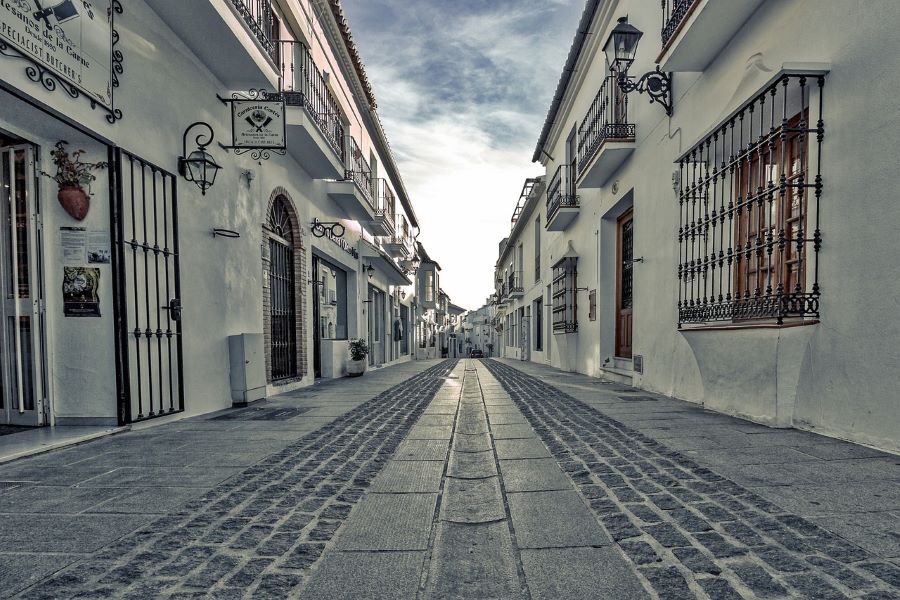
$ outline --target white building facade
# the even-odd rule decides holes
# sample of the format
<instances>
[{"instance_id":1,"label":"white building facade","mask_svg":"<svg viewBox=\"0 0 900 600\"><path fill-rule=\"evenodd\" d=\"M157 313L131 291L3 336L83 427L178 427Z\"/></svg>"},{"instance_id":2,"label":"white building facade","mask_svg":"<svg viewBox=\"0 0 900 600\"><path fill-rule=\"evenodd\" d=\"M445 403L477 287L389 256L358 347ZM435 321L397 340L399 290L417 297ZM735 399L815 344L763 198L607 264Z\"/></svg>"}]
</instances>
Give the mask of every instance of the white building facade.
<instances>
[{"instance_id":1,"label":"white building facade","mask_svg":"<svg viewBox=\"0 0 900 600\"><path fill-rule=\"evenodd\" d=\"M348 339L367 338L372 366L410 359L414 354L412 261L418 222L375 110L375 100L338 1L320 0L97 0L75 4L75 14L34 14L26 1L0 5L0 140L5 214L3 233L4 311L1 422L30 425L123 424L209 412L347 373ZM63 139L69 151L84 149L82 160L109 163L94 171L88 214L67 211L57 199L58 185L40 172L56 173L50 151ZM178 159L204 157L220 166L214 179L201 186L203 178Z\"/></svg>"},{"instance_id":2,"label":"white building facade","mask_svg":"<svg viewBox=\"0 0 900 600\"><path fill-rule=\"evenodd\" d=\"M504 355L628 383L769 425L797 427L890 450L900 450L900 414L893 393L900 332L890 317L897 279L876 274L889 265L896 249L887 246L900 214L893 197L896 181L885 173L895 161L893 123L900 113L900 100L878 87L891 79L892 28L900 16L900 4L886 0L855 4L837 0L753 1L667 0L662 3L592 0L588 2L533 158L545 167L546 185L539 198L525 198L497 266L498 308L504 327ZM535 311L542 304L542 337L538 346ZM644 34L633 47L633 28Z\"/></svg>"}]
</instances>

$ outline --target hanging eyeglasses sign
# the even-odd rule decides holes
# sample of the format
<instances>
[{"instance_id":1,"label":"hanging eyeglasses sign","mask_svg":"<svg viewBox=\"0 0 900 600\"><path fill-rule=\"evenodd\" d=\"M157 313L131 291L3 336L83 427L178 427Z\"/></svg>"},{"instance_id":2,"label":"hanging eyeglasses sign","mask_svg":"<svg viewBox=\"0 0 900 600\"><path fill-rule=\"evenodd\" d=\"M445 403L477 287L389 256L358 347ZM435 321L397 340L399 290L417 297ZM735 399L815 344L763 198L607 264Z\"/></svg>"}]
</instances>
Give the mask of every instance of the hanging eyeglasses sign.
<instances>
[{"instance_id":1,"label":"hanging eyeglasses sign","mask_svg":"<svg viewBox=\"0 0 900 600\"><path fill-rule=\"evenodd\" d=\"M340 222L325 222L319 221L316 217L311 224L311 231L314 236L318 238L326 237L335 238L342 238L345 233L345 228Z\"/></svg>"},{"instance_id":2,"label":"hanging eyeglasses sign","mask_svg":"<svg viewBox=\"0 0 900 600\"><path fill-rule=\"evenodd\" d=\"M223 149L233 150L237 156L250 152L252 160L268 160L272 154L286 155L286 140L285 101L281 94L260 89L251 89L247 93L235 92L228 98L216 97L231 108L232 138L231 145L219 144Z\"/></svg>"},{"instance_id":3,"label":"hanging eyeglasses sign","mask_svg":"<svg viewBox=\"0 0 900 600\"><path fill-rule=\"evenodd\" d=\"M604 45L604 51L610 71L616 74L619 87L625 95L634 91L648 94L651 103L657 102L662 105L667 115L671 117L673 110L671 94L672 81L671 74L662 72L658 64L655 70L646 73L637 79L628 75L628 71L634 61L638 44L643 34L640 30L628 23L628 17L621 17Z\"/></svg>"},{"instance_id":4,"label":"hanging eyeglasses sign","mask_svg":"<svg viewBox=\"0 0 900 600\"><path fill-rule=\"evenodd\" d=\"M205 149L214 141L214 131L208 123L198 121L190 125L183 134L183 145L182 154L178 160L178 173L188 181L194 182L201 189L202 195L214 184L216 176L221 167ZM187 141L190 134L195 128L200 130L193 140L198 147L189 154L187 152Z\"/></svg>"}]
</instances>

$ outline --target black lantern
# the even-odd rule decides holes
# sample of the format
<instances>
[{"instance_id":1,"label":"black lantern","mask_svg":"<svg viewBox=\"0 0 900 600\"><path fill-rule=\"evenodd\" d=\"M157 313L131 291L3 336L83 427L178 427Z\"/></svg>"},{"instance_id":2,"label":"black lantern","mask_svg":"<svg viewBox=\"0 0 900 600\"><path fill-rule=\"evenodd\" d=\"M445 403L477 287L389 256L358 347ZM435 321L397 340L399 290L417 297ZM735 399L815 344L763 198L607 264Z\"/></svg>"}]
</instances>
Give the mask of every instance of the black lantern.
<instances>
[{"instance_id":1,"label":"black lantern","mask_svg":"<svg viewBox=\"0 0 900 600\"><path fill-rule=\"evenodd\" d=\"M374 267L370 264L369 263L364 269L369 279L372 279L375 273L375 271Z\"/></svg>"},{"instance_id":2,"label":"black lantern","mask_svg":"<svg viewBox=\"0 0 900 600\"><path fill-rule=\"evenodd\" d=\"M210 125L204 122L195 122L186 129L183 135L183 151L178 160L178 173L187 180L197 184L203 195L214 183L218 171L221 167L206 150L214 138L214 133ZM189 133L195 127L206 129L196 135L195 140L197 148L188 155L186 147Z\"/></svg>"},{"instance_id":3,"label":"black lantern","mask_svg":"<svg viewBox=\"0 0 900 600\"><path fill-rule=\"evenodd\" d=\"M618 23L611 33L604 47L604 52L611 69L618 73L626 73L634 61L638 44L643 33L628 22L627 17L618 18Z\"/></svg>"},{"instance_id":4,"label":"black lantern","mask_svg":"<svg viewBox=\"0 0 900 600\"><path fill-rule=\"evenodd\" d=\"M651 103L657 102L661 104L668 116L672 116L672 105L670 96L671 82L671 75L662 72L658 65L655 71L648 72L635 81L633 77L629 76L628 72L635 59L638 44L643 34L640 30L628 23L627 17L620 17L617 24L611 33L604 46L604 51L610 71L616 74L618 84L623 93L627 94L636 91L648 94Z\"/></svg>"}]
</instances>

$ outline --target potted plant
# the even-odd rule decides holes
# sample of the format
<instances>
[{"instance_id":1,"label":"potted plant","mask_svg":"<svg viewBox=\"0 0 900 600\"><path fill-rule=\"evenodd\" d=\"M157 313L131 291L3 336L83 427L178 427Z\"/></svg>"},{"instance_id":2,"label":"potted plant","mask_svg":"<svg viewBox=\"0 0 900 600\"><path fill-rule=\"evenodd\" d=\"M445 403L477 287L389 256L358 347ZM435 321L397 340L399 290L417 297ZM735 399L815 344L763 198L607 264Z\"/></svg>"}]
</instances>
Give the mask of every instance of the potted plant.
<instances>
[{"instance_id":1,"label":"potted plant","mask_svg":"<svg viewBox=\"0 0 900 600\"><path fill-rule=\"evenodd\" d=\"M68 214L80 222L85 218L89 210L90 185L97 177L90 172L107 167L107 162L83 162L81 158L85 151L80 149L70 153L66 149L67 141L61 140L55 144L55 149L50 152L57 169L56 175L52 175L43 171L42 175L54 180L59 185L58 200ZM83 188L85 184L89 185L87 193Z\"/></svg>"},{"instance_id":2,"label":"potted plant","mask_svg":"<svg viewBox=\"0 0 900 600\"><path fill-rule=\"evenodd\" d=\"M349 341L350 359L347 366L348 375L351 377L357 377L362 375L366 372L367 362L366 358L369 352L369 348L365 339L360 338Z\"/></svg>"}]
</instances>

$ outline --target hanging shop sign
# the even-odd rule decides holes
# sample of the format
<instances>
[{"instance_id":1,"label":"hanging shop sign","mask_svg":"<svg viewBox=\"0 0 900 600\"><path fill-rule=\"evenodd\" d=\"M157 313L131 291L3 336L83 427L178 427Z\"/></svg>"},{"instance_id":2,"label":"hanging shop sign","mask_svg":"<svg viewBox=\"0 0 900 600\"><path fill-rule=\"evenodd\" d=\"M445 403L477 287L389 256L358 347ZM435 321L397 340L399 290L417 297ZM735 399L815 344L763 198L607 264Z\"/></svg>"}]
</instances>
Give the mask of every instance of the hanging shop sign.
<instances>
[{"instance_id":1,"label":"hanging shop sign","mask_svg":"<svg viewBox=\"0 0 900 600\"><path fill-rule=\"evenodd\" d=\"M344 233L344 227L338 223L332 222L324 222L320 221L315 217L311 225L311 229L316 237L325 237L356 259L359 259L359 253L354 246L335 233L335 227L339 228L342 237Z\"/></svg>"},{"instance_id":2,"label":"hanging shop sign","mask_svg":"<svg viewBox=\"0 0 900 600\"><path fill-rule=\"evenodd\" d=\"M233 149L238 155L250 152L253 160L268 159L273 152L283 156L286 152L286 139L285 102L280 94L254 89L245 94L235 92L231 98L218 98L224 103L231 106L232 140L231 146L221 145L224 149Z\"/></svg>"},{"instance_id":3,"label":"hanging shop sign","mask_svg":"<svg viewBox=\"0 0 900 600\"><path fill-rule=\"evenodd\" d=\"M106 112L107 121L113 123L122 117L121 111L114 106L114 88L119 86L118 75L123 73L123 55L116 47L119 38L114 26L115 15L123 13L120 0L0 0L0 55L26 61L25 74L32 81L40 84L51 93L59 87L72 98L86 97L94 109L99 107Z\"/></svg>"}]
</instances>

